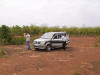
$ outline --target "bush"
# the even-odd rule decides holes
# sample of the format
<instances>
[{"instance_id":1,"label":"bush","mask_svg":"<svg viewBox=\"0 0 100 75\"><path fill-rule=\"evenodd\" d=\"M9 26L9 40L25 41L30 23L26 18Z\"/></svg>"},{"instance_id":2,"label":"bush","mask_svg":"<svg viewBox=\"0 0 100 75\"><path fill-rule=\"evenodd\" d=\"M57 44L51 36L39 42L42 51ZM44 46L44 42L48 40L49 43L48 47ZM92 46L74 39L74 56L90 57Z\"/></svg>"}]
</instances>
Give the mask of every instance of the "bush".
<instances>
[{"instance_id":1,"label":"bush","mask_svg":"<svg viewBox=\"0 0 100 75\"><path fill-rule=\"evenodd\" d=\"M4 56L5 55L6 55L5 51L1 49L0 50L0 57Z\"/></svg>"},{"instance_id":2,"label":"bush","mask_svg":"<svg viewBox=\"0 0 100 75\"><path fill-rule=\"evenodd\" d=\"M10 43L12 38L10 28L8 26L4 25L2 25L0 29L0 44L9 44Z\"/></svg>"},{"instance_id":3,"label":"bush","mask_svg":"<svg viewBox=\"0 0 100 75\"><path fill-rule=\"evenodd\" d=\"M23 37L14 37L12 40L11 44L16 45L21 45L25 43L25 38Z\"/></svg>"}]
</instances>

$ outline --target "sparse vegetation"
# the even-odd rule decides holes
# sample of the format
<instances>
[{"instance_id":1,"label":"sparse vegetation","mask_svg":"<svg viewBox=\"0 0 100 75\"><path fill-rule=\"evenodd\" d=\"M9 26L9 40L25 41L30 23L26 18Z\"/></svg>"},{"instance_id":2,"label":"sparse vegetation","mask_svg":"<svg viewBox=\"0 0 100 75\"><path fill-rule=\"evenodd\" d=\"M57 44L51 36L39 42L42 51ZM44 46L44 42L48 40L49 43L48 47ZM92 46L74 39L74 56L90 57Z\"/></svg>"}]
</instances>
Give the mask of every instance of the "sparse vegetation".
<instances>
[{"instance_id":1,"label":"sparse vegetation","mask_svg":"<svg viewBox=\"0 0 100 75\"><path fill-rule=\"evenodd\" d=\"M6 55L5 51L1 48L0 49L0 57L4 56L5 55Z\"/></svg>"},{"instance_id":2,"label":"sparse vegetation","mask_svg":"<svg viewBox=\"0 0 100 75\"><path fill-rule=\"evenodd\" d=\"M99 47L98 43L96 41L95 46L95 47Z\"/></svg>"},{"instance_id":3,"label":"sparse vegetation","mask_svg":"<svg viewBox=\"0 0 100 75\"><path fill-rule=\"evenodd\" d=\"M99 47L100 45L100 36L98 36L95 44L95 47Z\"/></svg>"},{"instance_id":4,"label":"sparse vegetation","mask_svg":"<svg viewBox=\"0 0 100 75\"><path fill-rule=\"evenodd\" d=\"M100 36L98 36L98 43L100 43Z\"/></svg>"},{"instance_id":5,"label":"sparse vegetation","mask_svg":"<svg viewBox=\"0 0 100 75\"><path fill-rule=\"evenodd\" d=\"M74 75L80 75L80 73L78 72L74 72Z\"/></svg>"},{"instance_id":6,"label":"sparse vegetation","mask_svg":"<svg viewBox=\"0 0 100 75\"><path fill-rule=\"evenodd\" d=\"M95 44L95 47L99 47L100 45L100 35L99 37L98 35L97 40Z\"/></svg>"}]
</instances>

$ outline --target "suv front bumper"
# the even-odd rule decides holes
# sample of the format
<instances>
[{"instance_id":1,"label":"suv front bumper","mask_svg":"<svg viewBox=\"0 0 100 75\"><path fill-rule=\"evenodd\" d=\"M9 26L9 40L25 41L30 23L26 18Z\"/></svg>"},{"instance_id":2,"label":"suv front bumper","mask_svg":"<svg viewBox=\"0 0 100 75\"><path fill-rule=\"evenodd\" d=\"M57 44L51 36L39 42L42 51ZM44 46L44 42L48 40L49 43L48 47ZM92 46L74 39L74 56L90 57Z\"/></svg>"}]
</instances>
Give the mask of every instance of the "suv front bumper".
<instances>
[{"instance_id":1,"label":"suv front bumper","mask_svg":"<svg viewBox=\"0 0 100 75\"><path fill-rule=\"evenodd\" d=\"M46 46L45 45L37 44L33 44L33 47L36 49L46 49Z\"/></svg>"}]
</instances>

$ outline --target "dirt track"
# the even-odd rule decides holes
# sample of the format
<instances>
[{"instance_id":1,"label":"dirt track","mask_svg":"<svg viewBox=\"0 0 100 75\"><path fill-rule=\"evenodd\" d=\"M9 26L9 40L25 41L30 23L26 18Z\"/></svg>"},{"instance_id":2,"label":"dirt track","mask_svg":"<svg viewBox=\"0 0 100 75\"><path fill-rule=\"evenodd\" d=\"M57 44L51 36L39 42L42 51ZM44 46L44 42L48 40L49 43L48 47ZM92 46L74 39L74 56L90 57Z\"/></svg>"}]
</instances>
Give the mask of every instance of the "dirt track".
<instances>
[{"instance_id":1,"label":"dirt track","mask_svg":"<svg viewBox=\"0 0 100 75\"><path fill-rule=\"evenodd\" d=\"M8 54L8 57L4 58L0 58L0 75L75 75L75 73L79 73L79 75L100 75L100 46L98 47L95 46L96 40L96 38L94 37L72 37L70 38L71 42L68 46L68 47L65 52L63 49L57 49L50 52L42 51L27 51L25 45L19 46L6 46L4 47L6 50Z\"/></svg>"}]
</instances>

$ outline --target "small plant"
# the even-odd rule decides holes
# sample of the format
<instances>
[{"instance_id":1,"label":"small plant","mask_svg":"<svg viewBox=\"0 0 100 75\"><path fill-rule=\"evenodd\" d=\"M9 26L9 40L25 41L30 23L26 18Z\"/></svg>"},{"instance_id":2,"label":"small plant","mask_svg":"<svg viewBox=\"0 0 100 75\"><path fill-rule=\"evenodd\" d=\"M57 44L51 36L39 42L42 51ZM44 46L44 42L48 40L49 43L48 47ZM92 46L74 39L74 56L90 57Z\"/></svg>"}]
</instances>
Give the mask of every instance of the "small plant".
<instances>
[{"instance_id":1,"label":"small plant","mask_svg":"<svg viewBox=\"0 0 100 75\"><path fill-rule=\"evenodd\" d=\"M95 43L95 47L99 47L98 43Z\"/></svg>"},{"instance_id":2,"label":"small plant","mask_svg":"<svg viewBox=\"0 0 100 75\"><path fill-rule=\"evenodd\" d=\"M100 43L100 35L98 38L98 43Z\"/></svg>"},{"instance_id":3,"label":"small plant","mask_svg":"<svg viewBox=\"0 0 100 75\"><path fill-rule=\"evenodd\" d=\"M74 75L80 75L80 73L79 72L75 72Z\"/></svg>"},{"instance_id":4,"label":"small plant","mask_svg":"<svg viewBox=\"0 0 100 75\"><path fill-rule=\"evenodd\" d=\"M99 37L98 35L97 40L95 44L95 47L99 47L100 41L100 35Z\"/></svg>"},{"instance_id":5,"label":"small plant","mask_svg":"<svg viewBox=\"0 0 100 75\"><path fill-rule=\"evenodd\" d=\"M0 48L0 57L5 56L3 55L7 55L6 54L4 50Z\"/></svg>"}]
</instances>

